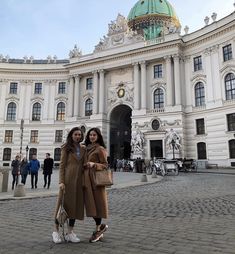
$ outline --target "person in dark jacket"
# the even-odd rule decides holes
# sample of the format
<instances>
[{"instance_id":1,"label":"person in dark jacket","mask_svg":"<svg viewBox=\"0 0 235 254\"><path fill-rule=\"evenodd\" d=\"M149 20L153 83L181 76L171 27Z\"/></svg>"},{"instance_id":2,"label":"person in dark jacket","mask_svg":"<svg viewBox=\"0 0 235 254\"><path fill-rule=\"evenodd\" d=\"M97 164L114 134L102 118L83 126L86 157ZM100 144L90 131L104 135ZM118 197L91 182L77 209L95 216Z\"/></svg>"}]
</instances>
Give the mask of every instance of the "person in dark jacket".
<instances>
[{"instance_id":1,"label":"person in dark jacket","mask_svg":"<svg viewBox=\"0 0 235 254\"><path fill-rule=\"evenodd\" d=\"M51 158L50 157L50 153L46 153L46 159L44 161L43 171L44 177L44 188L45 188L47 184L47 189L51 188L50 187L51 180L51 176L54 164L54 160ZM48 179L48 183L47 181Z\"/></svg>"},{"instance_id":2,"label":"person in dark jacket","mask_svg":"<svg viewBox=\"0 0 235 254\"><path fill-rule=\"evenodd\" d=\"M21 172L19 172L20 168L20 158L18 155L15 157L15 161L14 159L11 164L12 170L12 175L13 179L12 184L12 190L14 190L14 186L17 186L18 182L19 173Z\"/></svg>"},{"instance_id":3,"label":"person in dark jacket","mask_svg":"<svg viewBox=\"0 0 235 254\"><path fill-rule=\"evenodd\" d=\"M24 157L20 164L20 168L21 180L21 184L22 182L25 186L26 182L27 176L29 172L29 165L28 160Z\"/></svg>"},{"instance_id":4,"label":"person in dark jacket","mask_svg":"<svg viewBox=\"0 0 235 254\"><path fill-rule=\"evenodd\" d=\"M33 155L32 157L32 161L31 159L29 163L29 168L31 176L31 187L33 190L34 186L36 190L37 187L38 177L38 172L40 168L40 163L37 159L36 155ZM34 180L35 178L35 182Z\"/></svg>"}]
</instances>

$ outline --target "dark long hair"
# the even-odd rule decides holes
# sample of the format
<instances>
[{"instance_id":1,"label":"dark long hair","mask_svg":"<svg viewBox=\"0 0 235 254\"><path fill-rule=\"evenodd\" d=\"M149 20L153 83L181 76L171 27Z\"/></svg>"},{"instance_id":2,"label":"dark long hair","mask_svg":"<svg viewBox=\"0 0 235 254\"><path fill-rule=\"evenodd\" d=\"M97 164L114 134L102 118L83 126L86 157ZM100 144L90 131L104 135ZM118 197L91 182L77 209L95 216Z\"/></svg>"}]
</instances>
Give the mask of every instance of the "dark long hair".
<instances>
[{"instance_id":1,"label":"dark long hair","mask_svg":"<svg viewBox=\"0 0 235 254\"><path fill-rule=\"evenodd\" d=\"M72 136L75 131L80 131L81 133L81 138L80 142L82 142L84 138L84 134L82 130L80 129L82 128L77 127L73 127L75 128L72 128L68 134L65 145L64 146L67 152L74 151L75 149L74 144L74 140L73 142Z\"/></svg>"},{"instance_id":2,"label":"dark long hair","mask_svg":"<svg viewBox=\"0 0 235 254\"><path fill-rule=\"evenodd\" d=\"M91 142L89 138L90 132L92 131L96 132L96 133L98 137L97 141L95 142L98 143L101 147L102 145L105 149L105 143L104 145L103 137L99 128L92 128L87 132L85 140L85 144L87 147L90 143L91 145Z\"/></svg>"}]
</instances>

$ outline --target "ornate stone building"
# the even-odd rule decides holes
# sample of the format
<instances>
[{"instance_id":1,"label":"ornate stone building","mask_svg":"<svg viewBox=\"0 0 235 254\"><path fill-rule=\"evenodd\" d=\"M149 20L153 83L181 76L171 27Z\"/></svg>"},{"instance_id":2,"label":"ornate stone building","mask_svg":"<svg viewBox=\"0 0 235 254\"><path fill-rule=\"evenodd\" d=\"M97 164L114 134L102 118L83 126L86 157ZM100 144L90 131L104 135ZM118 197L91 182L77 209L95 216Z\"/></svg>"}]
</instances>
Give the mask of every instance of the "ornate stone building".
<instances>
[{"instance_id":1,"label":"ornate stone building","mask_svg":"<svg viewBox=\"0 0 235 254\"><path fill-rule=\"evenodd\" d=\"M100 127L104 135L110 158L161 157L172 158L173 152L175 157L185 157L218 164L222 166L234 166L235 162L235 18L235 12L217 21L216 14L212 14L211 21L206 17L204 27L192 33L188 32L189 28L185 27L182 35L179 20L169 2L165 0L139 0L131 10L127 18L119 14L108 26L108 32L95 47L94 52L84 56L77 46L69 52L69 60L59 60L55 57L49 57L45 60L36 60L32 57L21 59L12 59L7 56L0 56L0 160L3 165L7 166L17 153L27 154L25 148L29 146L29 156L36 152L41 161L44 157L46 152L50 152L58 162L60 155L60 147L66 137L68 130L75 126L81 126L85 131L94 126Z\"/></svg>"}]
</instances>

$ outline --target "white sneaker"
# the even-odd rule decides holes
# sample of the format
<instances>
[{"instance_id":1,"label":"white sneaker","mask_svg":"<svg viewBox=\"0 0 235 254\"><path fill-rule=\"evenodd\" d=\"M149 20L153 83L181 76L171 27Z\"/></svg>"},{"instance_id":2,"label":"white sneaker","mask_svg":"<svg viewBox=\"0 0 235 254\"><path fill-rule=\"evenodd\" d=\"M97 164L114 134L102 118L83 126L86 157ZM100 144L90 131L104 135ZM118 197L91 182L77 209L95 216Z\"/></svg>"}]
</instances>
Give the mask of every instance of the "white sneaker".
<instances>
[{"instance_id":1,"label":"white sneaker","mask_svg":"<svg viewBox=\"0 0 235 254\"><path fill-rule=\"evenodd\" d=\"M53 232L52 234L53 242L57 244L62 242L61 238L58 232Z\"/></svg>"},{"instance_id":2,"label":"white sneaker","mask_svg":"<svg viewBox=\"0 0 235 254\"><path fill-rule=\"evenodd\" d=\"M73 233L67 234L65 236L65 240L68 242L76 243L80 242L80 240L76 235L76 234L72 232Z\"/></svg>"}]
</instances>

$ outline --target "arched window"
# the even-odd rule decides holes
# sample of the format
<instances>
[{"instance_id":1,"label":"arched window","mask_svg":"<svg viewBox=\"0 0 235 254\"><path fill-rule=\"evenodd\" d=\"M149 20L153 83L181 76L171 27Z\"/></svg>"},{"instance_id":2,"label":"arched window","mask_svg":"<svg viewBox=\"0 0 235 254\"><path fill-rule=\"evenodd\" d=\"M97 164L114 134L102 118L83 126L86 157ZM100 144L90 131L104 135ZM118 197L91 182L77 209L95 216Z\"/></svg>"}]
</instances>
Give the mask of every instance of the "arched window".
<instances>
[{"instance_id":1,"label":"arched window","mask_svg":"<svg viewBox=\"0 0 235 254\"><path fill-rule=\"evenodd\" d=\"M229 142L229 149L230 159L235 159L235 139L231 140Z\"/></svg>"},{"instance_id":2,"label":"arched window","mask_svg":"<svg viewBox=\"0 0 235 254\"><path fill-rule=\"evenodd\" d=\"M232 73L230 73L226 75L225 80L225 86L226 96L226 100L228 100L235 99L235 75Z\"/></svg>"},{"instance_id":3,"label":"arched window","mask_svg":"<svg viewBox=\"0 0 235 254\"><path fill-rule=\"evenodd\" d=\"M197 149L198 159L207 159L206 145L207 144L203 142L199 142L198 144L197 142Z\"/></svg>"},{"instance_id":4,"label":"arched window","mask_svg":"<svg viewBox=\"0 0 235 254\"><path fill-rule=\"evenodd\" d=\"M90 98L86 100L85 105L85 116L89 116L92 115L92 110L93 104L91 99Z\"/></svg>"},{"instance_id":5,"label":"arched window","mask_svg":"<svg viewBox=\"0 0 235 254\"><path fill-rule=\"evenodd\" d=\"M61 148L55 148L54 151L54 161L60 161L61 153Z\"/></svg>"},{"instance_id":6,"label":"arched window","mask_svg":"<svg viewBox=\"0 0 235 254\"><path fill-rule=\"evenodd\" d=\"M61 121L65 120L65 103L61 102L59 104L58 102L57 109L57 113L56 120Z\"/></svg>"},{"instance_id":7,"label":"arched window","mask_svg":"<svg viewBox=\"0 0 235 254\"><path fill-rule=\"evenodd\" d=\"M201 106L205 105L205 95L204 86L202 82L198 82L195 86L195 106L198 107L196 106Z\"/></svg>"},{"instance_id":8,"label":"arched window","mask_svg":"<svg viewBox=\"0 0 235 254\"><path fill-rule=\"evenodd\" d=\"M154 93L154 108L163 108L164 106L164 93L162 89L159 88L155 90Z\"/></svg>"},{"instance_id":9,"label":"arched window","mask_svg":"<svg viewBox=\"0 0 235 254\"><path fill-rule=\"evenodd\" d=\"M13 102L12 102L8 104L7 111L7 121L12 121L16 120L16 104Z\"/></svg>"},{"instance_id":10,"label":"arched window","mask_svg":"<svg viewBox=\"0 0 235 254\"><path fill-rule=\"evenodd\" d=\"M41 115L41 104L37 102L37 104L36 102L33 106L32 113L32 120L35 121L40 121Z\"/></svg>"},{"instance_id":11,"label":"arched window","mask_svg":"<svg viewBox=\"0 0 235 254\"><path fill-rule=\"evenodd\" d=\"M35 148L30 148L29 153L29 160L32 160L32 156L35 155L37 155L37 149Z\"/></svg>"},{"instance_id":12,"label":"arched window","mask_svg":"<svg viewBox=\"0 0 235 254\"><path fill-rule=\"evenodd\" d=\"M3 161L11 161L11 148L4 148L3 153Z\"/></svg>"}]
</instances>

